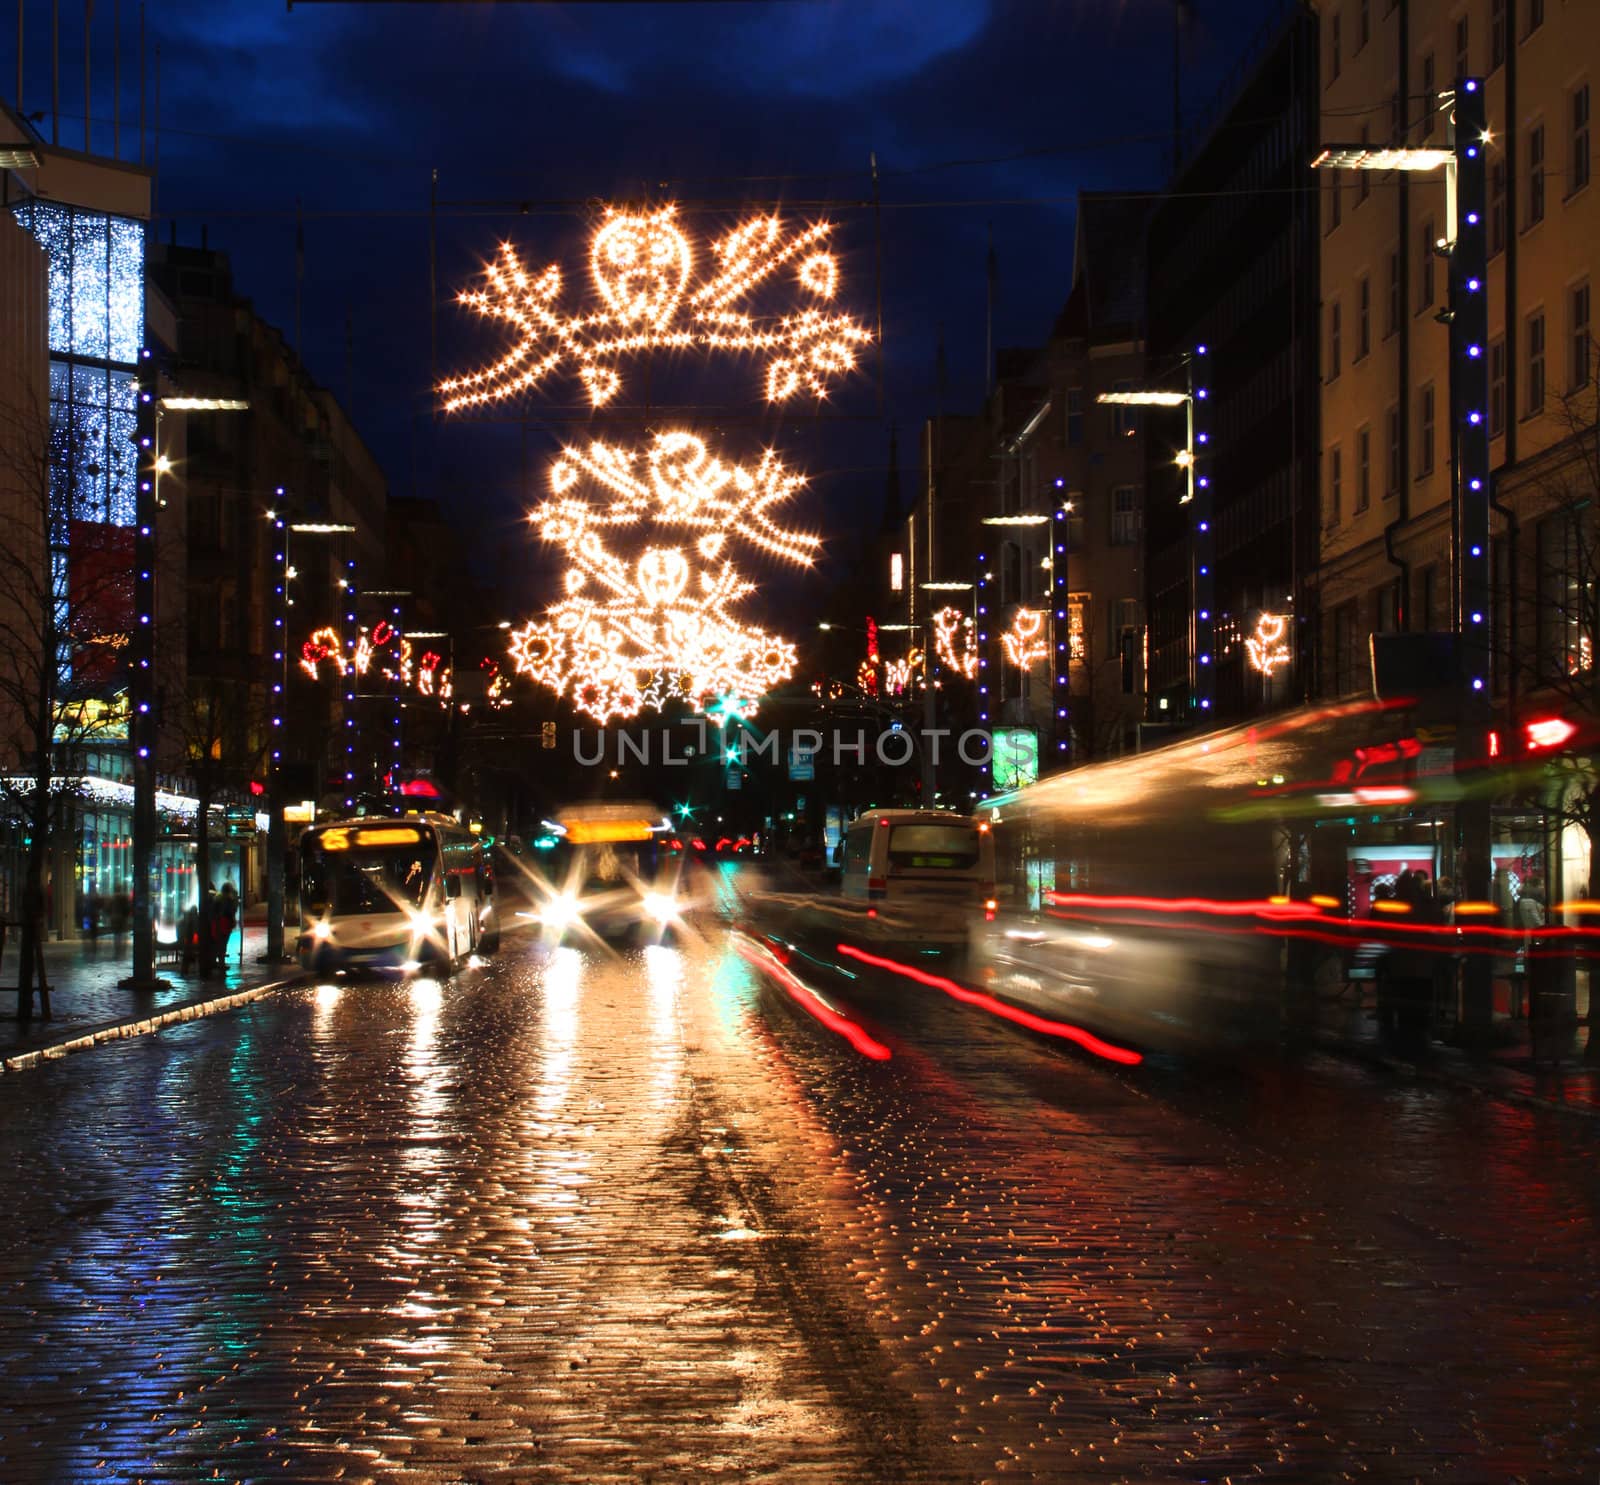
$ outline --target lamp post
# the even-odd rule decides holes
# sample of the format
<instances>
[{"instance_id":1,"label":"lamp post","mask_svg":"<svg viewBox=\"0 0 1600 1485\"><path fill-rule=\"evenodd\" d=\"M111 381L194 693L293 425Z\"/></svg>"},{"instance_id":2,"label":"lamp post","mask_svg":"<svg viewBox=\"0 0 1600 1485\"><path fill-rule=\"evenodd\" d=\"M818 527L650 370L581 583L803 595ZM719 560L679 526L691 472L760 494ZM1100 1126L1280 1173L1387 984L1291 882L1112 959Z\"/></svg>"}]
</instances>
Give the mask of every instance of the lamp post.
<instances>
[{"instance_id":1,"label":"lamp post","mask_svg":"<svg viewBox=\"0 0 1600 1485\"><path fill-rule=\"evenodd\" d=\"M324 535L355 533L356 527L347 523L289 522L283 509L284 489L275 491L280 505L268 514L279 540L273 557L276 569L274 629L275 635L274 660L279 669L273 683L270 758L268 776L268 834L267 847L268 903L267 943L262 962L275 963L284 961L285 876L287 848L282 769L282 747L288 671L288 611L292 601L288 588L294 574L290 562L291 534Z\"/></svg>"},{"instance_id":2,"label":"lamp post","mask_svg":"<svg viewBox=\"0 0 1600 1485\"><path fill-rule=\"evenodd\" d=\"M1486 148L1490 141L1482 79L1463 76L1452 91L1429 102L1447 109L1447 149L1373 149L1358 145L1330 145L1312 161L1312 168L1443 172L1446 195L1446 233L1437 250L1449 260L1450 396L1453 516L1458 535L1453 610L1459 669L1455 762L1458 773L1487 758L1492 699L1489 688L1491 617L1489 550L1489 471L1487 319ZM1491 883L1491 805L1481 791L1471 791L1456 804L1457 884L1463 899L1488 900ZM1490 961L1481 954L1464 957L1461 1014L1465 1032L1481 1039L1493 1019Z\"/></svg>"},{"instance_id":3,"label":"lamp post","mask_svg":"<svg viewBox=\"0 0 1600 1485\"><path fill-rule=\"evenodd\" d=\"M936 772L933 755L933 736L937 722L935 695L935 649L931 616L926 622L927 632L923 635L924 683L923 745L921 751L922 795L924 808L932 808L936 790ZM925 582L919 585L923 592L974 592L974 585L968 581L949 580Z\"/></svg>"},{"instance_id":4,"label":"lamp post","mask_svg":"<svg viewBox=\"0 0 1600 1485\"><path fill-rule=\"evenodd\" d=\"M1193 506L1190 551L1192 605L1190 613L1190 680L1192 705L1200 712L1210 714L1214 703L1215 620L1214 538L1212 534L1213 502L1209 475L1198 471L1199 457L1209 442L1209 433L1197 425L1199 405L1208 401L1209 388L1195 383L1195 369L1208 355L1208 346L1200 344L1182 358L1186 380L1186 391L1149 390L1101 393L1096 401L1105 405L1185 407L1185 444L1172 461L1185 472L1186 488L1179 504Z\"/></svg>"},{"instance_id":5,"label":"lamp post","mask_svg":"<svg viewBox=\"0 0 1600 1485\"><path fill-rule=\"evenodd\" d=\"M155 395L157 372L152 352L146 347L140 352L140 385L135 438L140 452L135 511L134 572L135 628L130 686L130 741L133 757L133 849L132 966L122 987L144 992L164 987L155 972L155 926L151 887L156 838L156 751L159 744L159 723L156 714L156 572L159 555L156 529L162 504L159 489L161 476L173 468L161 446L161 421L167 412L241 412L250 409L248 400Z\"/></svg>"}]
</instances>

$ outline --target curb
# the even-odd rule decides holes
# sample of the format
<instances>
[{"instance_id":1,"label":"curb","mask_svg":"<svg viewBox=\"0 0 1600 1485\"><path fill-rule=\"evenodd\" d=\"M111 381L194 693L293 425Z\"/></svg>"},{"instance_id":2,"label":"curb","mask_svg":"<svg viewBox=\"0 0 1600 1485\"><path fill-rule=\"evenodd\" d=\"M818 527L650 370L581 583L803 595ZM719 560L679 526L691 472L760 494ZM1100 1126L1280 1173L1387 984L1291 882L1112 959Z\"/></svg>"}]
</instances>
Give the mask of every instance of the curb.
<instances>
[{"instance_id":1,"label":"curb","mask_svg":"<svg viewBox=\"0 0 1600 1485\"><path fill-rule=\"evenodd\" d=\"M1558 1099L1502 1085L1452 1069L1415 1063L1347 1040L1330 1033L1319 1033L1316 1038L1318 1049L1369 1066L1381 1067L1392 1074L1439 1086L1592 1120L1600 1120L1600 1104ZM1513 1072L1507 1076L1520 1077L1525 1075Z\"/></svg>"},{"instance_id":2,"label":"curb","mask_svg":"<svg viewBox=\"0 0 1600 1485\"><path fill-rule=\"evenodd\" d=\"M276 991L303 983L302 975L222 995L172 1006L146 1017L135 1017L98 1026L84 1033L59 1039L0 1060L0 1073L14 1074L108 1042L154 1033L174 1024L200 1019L245 1005Z\"/></svg>"}]
</instances>

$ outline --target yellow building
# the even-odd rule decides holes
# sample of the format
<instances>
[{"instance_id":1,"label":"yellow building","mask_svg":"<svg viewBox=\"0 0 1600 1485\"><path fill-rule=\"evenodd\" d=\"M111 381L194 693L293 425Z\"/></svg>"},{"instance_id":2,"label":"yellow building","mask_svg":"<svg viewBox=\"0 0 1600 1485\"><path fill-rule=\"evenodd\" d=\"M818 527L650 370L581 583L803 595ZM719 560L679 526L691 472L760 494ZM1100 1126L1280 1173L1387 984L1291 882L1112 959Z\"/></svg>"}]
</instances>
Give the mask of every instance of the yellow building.
<instances>
[{"instance_id":1,"label":"yellow building","mask_svg":"<svg viewBox=\"0 0 1600 1485\"><path fill-rule=\"evenodd\" d=\"M1539 639L1537 529L1562 478L1574 428L1594 424L1591 278L1600 278L1600 195L1593 186L1592 100L1600 81L1600 5L1590 0L1320 0L1323 141L1444 148L1448 142L1448 93L1459 75L1485 78L1489 122L1489 415L1496 496L1512 514L1494 518L1497 691L1527 666ZM1445 173L1319 172L1322 234L1321 605L1325 693L1364 689L1371 632L1451 628L1453 609L1449 387L1448 263L1437 247L1447 230Z\"/></svg>"}]
</instances>

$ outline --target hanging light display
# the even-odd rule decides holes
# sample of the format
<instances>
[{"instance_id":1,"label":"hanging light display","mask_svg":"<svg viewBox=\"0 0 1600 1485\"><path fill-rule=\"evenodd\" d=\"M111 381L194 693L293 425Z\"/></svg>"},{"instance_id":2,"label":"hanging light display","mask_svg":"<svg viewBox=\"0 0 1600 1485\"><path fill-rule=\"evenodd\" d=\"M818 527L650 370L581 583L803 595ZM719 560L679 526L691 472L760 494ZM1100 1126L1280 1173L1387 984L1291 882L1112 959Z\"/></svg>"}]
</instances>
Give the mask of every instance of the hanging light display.
<instances>
[{"instance_id":1,"label":"hanging light display","mask_svg":"<svg viewBox=\"0 0 1600 1485\"><path fill-rule=\"evenodd\" d=\"M1048 655L1048 645L1041 637L1045 616L1043 611L1020 607L1015 614L1011 628L1000 636L1008 659L1019 669L1027 670Z\"/></svg>"},{"instance_id":2,"label":"hanging light display","mask_svg":"<svg viewBox=\"0 0 1600 1485\"><path fill-rule=\"evenodd\" d=\"M593 293L589 303L563 309L563 272L553 264L531 275L508 243L485 271L488 286L460 293L459 303L513 327L517 338L505 355L486 366L438 384L449 412L494 403L532 389L563 371L578 379L591 406L603 407L622 390L620 361L662 350L765 356L763 391L772 402L803 394L824 399L833 380L854 368L857 352L872 335L852 317L823 310L839 288L838 263L826 247L832 225L823 221L790 231L777 215L752 217L709 245L710 271L697 280L694 248L670 205L646 213L609 208L590 242L589 267ZM749 309L752 295L786 273L799 303L782 313L763 315Z\"/></svg>"},{"instance_id":3,"label":"hanging light display","mask_svg":"<svg viewBox=\"0 0 1600 1485\"><path fill-rule=\"evenodd\" d=\"M643 450L595 442L586 449L566 448L549 473L550 498L528 517L543 539L560 547L568 558L565 598L512 634L510 652L516 669L601 722L681 699L701 708L709 697L755 698L792 675L797 657L792 643L736 619L732 607L755 590L727 555L736 539L800 565L811 564L820 539L776 524L770 511L805 483L767 450L752 467L722 462L691 432L658 433ZM616 537L648 532L631 556L619 548Z\"/></svg>"},{"instance_id":4,"label":"hanging light display","mask_svg":"<svg viewBox=\"0 0 1600 1485\"><path fill-rule=\"evenodd\" d=\"M949 669L970 680L977 673L978 659L974 620L953 607L945 607L934 613L933 620L936 653L940 661Z\"/></svg>"}]
</instances>

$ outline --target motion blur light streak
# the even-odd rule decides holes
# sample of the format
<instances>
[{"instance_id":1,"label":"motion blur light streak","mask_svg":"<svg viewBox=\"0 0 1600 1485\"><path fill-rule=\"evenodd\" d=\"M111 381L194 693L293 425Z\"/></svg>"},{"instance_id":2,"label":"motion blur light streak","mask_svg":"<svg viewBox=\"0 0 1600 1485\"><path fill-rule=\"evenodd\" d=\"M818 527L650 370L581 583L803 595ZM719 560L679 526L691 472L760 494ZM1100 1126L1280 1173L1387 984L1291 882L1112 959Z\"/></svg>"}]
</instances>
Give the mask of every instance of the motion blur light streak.
<instances>
[{"instance_id":1,"label":"motion blur light streak","mask_svg":"<svg viewBox=\"0 0 1600 1485\"><path fill-rule=\"evenodd\" d=\"M1134 1066L1143 1062L1143 1054L1108 1043L1079 1027L1041 1017L1007 1004L991 996L962 986L953 981L840 942L835 951L866 964L884 969L930 987L938 989L958 1000L1040 1033L1070 1040L1097 1056L1120 1065Z\"/></svg>"},{"instance_id":2,"label":"motion blur light streak","mask_svg":"<svg viewBox=\"0 0 1600 1485\"><path fill-rule=\"evenodd\" d=\"M1296 902L1286 899L1220 900L1204 898L1167 898L1136 896L1103 896L1088 894L1046 893L1046 901L1056 906L1125 909L1170 913L1199 913L1228 916L1319 917L1322 909L1309 902Z\"/></svg>"},{"instance_id":3,"label":"motion blur light streak","mask_svg":"<svg viewBox=\"0 0 1600 1485\"><path fill-rule=\"evenodd\" d=\"M778 982L804 1010L829 1029L848 1040L857 1051L873 1061L888 1061L892 1055L890 1049L874 1039L861 1028L826 1005L815 992L788 969L770 949L737 932L731 938L735 951L750 964Z\"/></svg>"}]
</instances>

